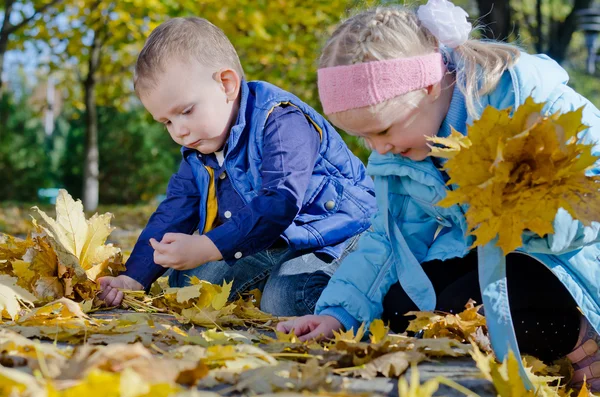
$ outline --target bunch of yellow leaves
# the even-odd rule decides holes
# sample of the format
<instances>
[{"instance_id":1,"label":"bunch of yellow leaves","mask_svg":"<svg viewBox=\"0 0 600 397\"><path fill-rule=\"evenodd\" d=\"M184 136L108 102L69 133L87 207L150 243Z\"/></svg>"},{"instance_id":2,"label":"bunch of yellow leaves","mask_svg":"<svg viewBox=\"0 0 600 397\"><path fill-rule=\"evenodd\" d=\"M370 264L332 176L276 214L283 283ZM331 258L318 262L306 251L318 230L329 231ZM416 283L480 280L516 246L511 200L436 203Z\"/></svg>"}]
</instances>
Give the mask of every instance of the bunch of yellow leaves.
<instances>
[{"instance_id":1,"label":"bunch of yellow leaves","mask_svg":"<svg viewBox=\"0 0 600 397\"><path fill-rule=\"evenodd\" d=\"M499 397L559 397L567 395L563 386L562 378L559 376L536 375L524 360L525 369L527 376L536 390L527 390L524 385L520 376L519 371L518 360L511 351L507 357L502 363L498 363L492 355L484 355L475 345L471 354L478 368L481 372L484 378L493 383Z\"/></svg>"},{"instance_id":2,"label":"bunch of yellow leaves","mask_svg":"<svg viewBox=\"0 0 600 397\"><path fill-rule=\"evenodd\" d=\"M124 269L120 249L104 243L113 229L110 225L111 213L93 215L90 219L86 219L81 201L75 201L65 190L61 190L57 198L56 209L56 220L51 218L38 208L34 207L39 219L34 221L36 232L33 238L29 236L25 241L4 234L0 240L0 272L17 277L17 285L29 291L36 297L37 301L46 302L65 297L81 299L92 299L97 291L95 280L100 276L114 274Z\"/></svg>"},{"instance_id":3,"label":"bunch of yellow leaves","mask_svg":"<svg viewBox=\"0 0 600 397\"><path fill-rule=\"evenodd\" d=\"M147 302L147 298L141 298L137 292L125 291L126 303L131 306L134 300L138 301L137 310L141 312L145 306L148 311L163 310L173 314L183 323L192 323L200 326L212 328L235 325L239 326L246 325L259 326L269 324L277 318L258 309L258 304L240 297L236 302L227 303L231 292L232 283L225 282L221 285L216 285L193 276L190 280L190 286L178 288L165 288L151 299L152 303ZM260 292L252 290L252 294L260 299ZM154 291L159 289L155 282Z\"/></svg>"},{"instance_id":4,"label":"bunch of yellow leaves","mask_svg":"<svg viewBox=\"0 0 600 397\"><path fill-rule=\"evenodd\" d=\"M447 138L430 138L431 143L442 145L447 148L432 147L432 156L448 158L444 168L451 178L449 184L459 186L437 204L447 207L457 204L468 205L466 217L470 231L476 238L475 246L483 246L498 236L498 246L502 248L505 254L522 245L522 232L528 230L540 236L553 233L553 220L561 207L585 225L600 220L600 196L598 192L600 176L586 176L586 172L598 160L592 153L592 144L581 143L577 135L588 127L582 124L582 108L560 115L542 116L543 104L537 104L530 97L510 117L511 109L499 110L489 107L485 109L481 117L468 130L468 138L455 131Z\"/></svg>"},{"instance_id":5,"label":"bunch of yellow leaves","mask_svg":"<svg viewBox=\"0 0 600 397\"><path fill-rule=\"evenodd\" d=\"M408 312L406 315L416 316L416 319L411 320L407 329L409 331L416 332L423 331L424 340L432 338L449 338L464 343L468 343L475 342L482 349L488 352L491 350L487 336L487 330L485 317L478 312L482 305L475 306L475 301L471 300L466 304L464 312L456 314L452 314L440 312Z\"/></svg>"}]
</instances>

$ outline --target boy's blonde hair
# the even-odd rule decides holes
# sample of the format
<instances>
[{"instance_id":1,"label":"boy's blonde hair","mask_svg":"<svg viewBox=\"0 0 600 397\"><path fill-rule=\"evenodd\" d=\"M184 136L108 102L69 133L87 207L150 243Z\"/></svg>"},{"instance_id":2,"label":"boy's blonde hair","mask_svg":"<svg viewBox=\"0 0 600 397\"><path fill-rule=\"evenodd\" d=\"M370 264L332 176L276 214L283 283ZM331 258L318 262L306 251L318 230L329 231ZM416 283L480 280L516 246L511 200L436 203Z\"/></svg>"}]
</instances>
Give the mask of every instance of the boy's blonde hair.
<instances>
[{"instance_id":1,"label":"boy's blonde hair","mask_svg":"<svg viewBox=\"0 0 600 397\"><path fill-rule=\"evenodd\" d=\"M448 49L440 45L435 36L423 26L413 10L398 6L388 6L375 8L358 14L343 22L334 32L323 49L319 64L320 68L424 55L439 51L449 57ZM519 51L516 47L498 42L474 40L471 39L453 50L457 55L456 78L459 88L465 97L467 110L471 117L477 117L477 105L481 96L493 90L506 70L515 63L519 56ZM382 111L391 104L398 103L398 100L416 102L415 96L408 93L398 98L394 98L377 106L377 111Z\"/></svg>"},{"instance_id":2,"label":"boy's blonde hair","mask_svg":"<svg viewBox=\"0 0 600 397\"><path fill-rule=\"evenodd\" d=\"M153 30L139 55L135 66L134 79L134 88L138 96L145 90L153 88L156 83L157 76L164 71L165 66L174 60L186 61L195 60L205 66L214 67L215 71L224 67L234 69L243 79L244 73L238 55L232 44L222 30L205 19L196 17L170 19Z\"/></svg>"}]
</instances>

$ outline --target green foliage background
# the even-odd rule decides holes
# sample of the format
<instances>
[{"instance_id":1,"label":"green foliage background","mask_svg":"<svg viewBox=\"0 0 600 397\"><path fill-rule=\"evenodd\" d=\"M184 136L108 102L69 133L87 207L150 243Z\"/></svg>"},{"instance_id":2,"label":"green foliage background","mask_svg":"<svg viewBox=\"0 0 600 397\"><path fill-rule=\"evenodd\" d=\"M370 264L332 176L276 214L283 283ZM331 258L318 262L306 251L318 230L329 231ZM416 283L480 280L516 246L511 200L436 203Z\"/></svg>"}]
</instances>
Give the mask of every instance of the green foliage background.
<instances>
[{"instance_id":1,"label":"green foliage background","mask_svg":"<svg viewBox=\"0 0 600 397\"><path fill-rule=\"evenodd\" d=\"M390 1L324 0L220 0L194 2L183 0L172 4L159 1L154 9L152 25L172 16L199 15L212 21L224 30L237 49L248 79L266 80L292 92L320 111L316 83L316 68L320 49L339 21L348 15L361 9ZM72 63L85 64L85 33L72 33L69 40L80 40L82 59L69 57L69 65L57 70L63 78L57 88L68 96L51 139L44 135L41 111L31 104L31 92L37 83L45 80L44 71L37 78L26 77L5 94L0 106L0 200L38 202L37 189L45 187L65 187L75 196L79 196L82 188L85 132L81 89L77 85ZM124 204L147 201L164 192L169 177L177 168L180 156L178 148L161 125L152 120L132 93L131 72L134 56L141 48L143 41L126 37L125 56L119 57L119 53L104 53L102 57L110 62L103 67L103 75L112 76L120 73L119 79L100 78L98 85L99 108L100 202L104 204ZM572 43L572 53L565 65L572 75L571 86L600 106L600 80L583 72L585 56L580 32ZM350 147L365 162L369 152L352 138L342 134ZM520 45L532 52L536 40L523 31L516 39ZM533 0L526 0L516 11L515 18L526 18ZM478 11L472 0L455 1L474 15ZM50 30L38 29L37 40L46 40ZM137 21L130 16L124 23L136 25ZM17 47L28 39L19 36ZM126 3L138 7L138 0ZM150 1L143 5L150 8L155 4ZM117 51L114 44L105 51ZM78 0L84 8L88 0Z\"/></svg>"}]
</instances>

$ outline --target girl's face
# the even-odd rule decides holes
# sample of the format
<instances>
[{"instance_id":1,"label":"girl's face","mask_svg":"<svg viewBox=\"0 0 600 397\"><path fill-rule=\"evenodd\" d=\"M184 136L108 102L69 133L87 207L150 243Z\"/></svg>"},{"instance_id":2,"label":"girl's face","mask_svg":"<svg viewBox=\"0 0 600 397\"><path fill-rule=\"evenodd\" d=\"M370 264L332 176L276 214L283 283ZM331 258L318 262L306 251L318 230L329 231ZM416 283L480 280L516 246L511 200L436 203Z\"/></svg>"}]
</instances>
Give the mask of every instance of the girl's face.
<instances>
[{"instance_id":1,"label":"girl's face","mask_svg":"<svg viewBox=\"0 0 600 397\"><path fill-rule=\"evenodd\" d=\"M435 95L427 89L419 93L409 93L412 100L401 98L394 98L379 112L374 112L371 108L365 107L332 114L330 119L334 125L351 135L363 138L370 149L382 154L392 153L404 156L416 161L424 160L428 156L430 149L427 144L426 137L436 136L447 113L451 95L446 92L441 95Z\"/></svg>"}]
</instances>

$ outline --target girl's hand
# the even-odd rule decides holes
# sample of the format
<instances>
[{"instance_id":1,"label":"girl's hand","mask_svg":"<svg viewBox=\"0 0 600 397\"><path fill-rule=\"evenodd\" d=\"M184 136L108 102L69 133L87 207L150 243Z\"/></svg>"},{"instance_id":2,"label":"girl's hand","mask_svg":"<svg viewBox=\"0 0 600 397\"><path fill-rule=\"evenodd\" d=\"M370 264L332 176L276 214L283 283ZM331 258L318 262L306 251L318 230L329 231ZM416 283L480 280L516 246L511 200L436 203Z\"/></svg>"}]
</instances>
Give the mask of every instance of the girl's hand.
<instances>
[{"instance_id":1,"label":"girl's hand","mask_svg":"<svg viewBox=\"0 0 600 397\"><path fill-rule=\"evenodd\" d=\"M299 317L277 324L277 331L288 333L294 330L294 334L302 341L313 340L321 340L331 338L333 337L333 331L337 331L343 329L342 325L338 320L331 316L325 315L308 315L301 317Z\"/></svg>"},{"instance_id":2,"label":"girl's hand","mask_svg":"<svg viewBox=\"0 0 600 397\"><path fill-rule=\"evenodd\" d=\"M166 233L160 242L154 239L150 239L150 243L154 249L154 262L159 265L168 268L172 268L176 270L185 270L194 268L208 262L222 259L221 253L210 239L203 235L191 235L179 233Z\"/></svg>"}]
</instances>

